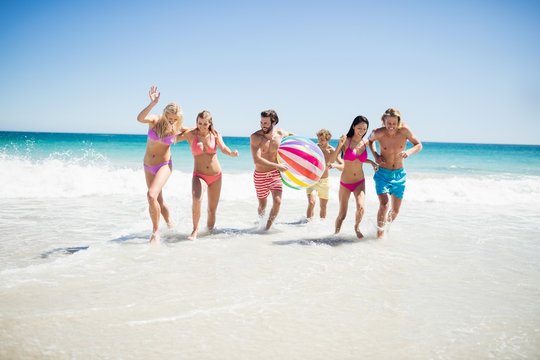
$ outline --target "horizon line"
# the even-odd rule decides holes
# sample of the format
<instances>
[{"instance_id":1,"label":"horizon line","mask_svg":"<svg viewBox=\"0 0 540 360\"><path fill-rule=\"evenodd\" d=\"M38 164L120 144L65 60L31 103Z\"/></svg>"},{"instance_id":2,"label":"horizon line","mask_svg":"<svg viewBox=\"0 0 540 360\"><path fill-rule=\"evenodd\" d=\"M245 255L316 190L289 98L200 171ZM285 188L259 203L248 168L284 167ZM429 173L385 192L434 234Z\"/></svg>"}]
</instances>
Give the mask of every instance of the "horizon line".
<instances>
[{"instance_id":1,"label":"horizon line","mask_svg":"<svg viewBox=\"0 0 540 360\"><path fill-rule=\"evenodd\" d=\"M86 132L66 132L44 131L15 130L0 130L0 132L7 133L24 133L47 134L55 134L78 135L119 135L142 136L146 136L146 134L132 133L108 133ZM477 142L467 142L445 141L434 141L426 140L421 142L424 143L451 144L484 145L505 145L528 146L540 146L540 144L509 143ZM221 135L225 138L230 138L234 137L239 138L249 138L249 136L227 135ZM329 140L339 140L339 138L332 138ZM317 139L315 138L307 137L311 139Z\"/></svg>"}]
</instances>

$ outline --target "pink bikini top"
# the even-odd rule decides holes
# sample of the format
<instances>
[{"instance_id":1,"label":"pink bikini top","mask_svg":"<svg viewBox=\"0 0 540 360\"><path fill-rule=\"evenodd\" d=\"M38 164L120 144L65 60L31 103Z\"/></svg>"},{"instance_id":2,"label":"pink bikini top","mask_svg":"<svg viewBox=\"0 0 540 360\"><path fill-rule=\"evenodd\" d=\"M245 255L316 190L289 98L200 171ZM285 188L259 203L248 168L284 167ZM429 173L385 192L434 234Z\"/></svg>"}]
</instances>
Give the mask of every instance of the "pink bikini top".
<instances>
[{"instance_id":1,"label":"pink bikini top","mask_svg":"<svg viewBox=\"0 0 540 360\"><path fill-rule=\"evenodd\" d=\"M175 140L176 136L174 134L160 138L153 128L149 128L148 133L148 139L149 139L155 142L158 141L164 144L171 145L175 142Z\"/></svg>"},{"instance_id":2,"label":"pink bikini top","mask_svg":"<svg viewBox=\"0 0 540 360\"><path fill-rule=\"evenodd\" d=\"M200 139L195 134L195 139L192 141L191 146L191 150L193 155L196 156L204 154L202 153L211 154L216 154L217 150L217 145L215 136L212 136L212 134L210 134L210 146L209 148L205 148L203 142L198 140ZM213 146L212 144L213 141Z\"/></svg>"},{"instance_id":3,"label":"pink bikini top","mask_svg":"<svg viewBox=\"0 0 540 360\"><path fill-rule=\"evenodd\" d=\"M351 139L347 148L344 153L343 159L349 161L359 160L361 162L366 162L366 161L368 157L367 148L365 148L363 152L359 154L355 153L350 147Z\"/></svg>"}]
</instances>

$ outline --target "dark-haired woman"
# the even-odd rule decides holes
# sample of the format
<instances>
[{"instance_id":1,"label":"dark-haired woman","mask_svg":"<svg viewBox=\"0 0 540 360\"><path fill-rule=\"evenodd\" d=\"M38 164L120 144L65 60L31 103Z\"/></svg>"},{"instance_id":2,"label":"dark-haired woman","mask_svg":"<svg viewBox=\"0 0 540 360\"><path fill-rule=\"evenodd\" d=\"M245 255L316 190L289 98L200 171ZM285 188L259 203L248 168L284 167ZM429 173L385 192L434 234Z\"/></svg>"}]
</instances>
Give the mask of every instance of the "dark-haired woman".
<instances>
[{"instance_id":1,"label":"dark-haired woman","mask_svg":"<svg viewBox=\"0 0 540 360\"><path fill-rule=\"evenodd\" d=\"M378 165L368 158L367 147L368 149L368 140L364 139L369 126L369 122L367 118L363 116L357 116L353 121L347 134L340 137L338 145L333 154L332 159L336 160L338 152L342 152L342 156L344 161L343 170L340 178L339 199L340 208L335 224L335 234L340 232L342 224L346 217L350 195L353 194L356 206L355 223L354 228L356 235L359 239L364 237L359 227L364 214L365 192L365 178L363 168L364 163L370 163L375 171L378 169Z\"/></svg>"}]
</instances>

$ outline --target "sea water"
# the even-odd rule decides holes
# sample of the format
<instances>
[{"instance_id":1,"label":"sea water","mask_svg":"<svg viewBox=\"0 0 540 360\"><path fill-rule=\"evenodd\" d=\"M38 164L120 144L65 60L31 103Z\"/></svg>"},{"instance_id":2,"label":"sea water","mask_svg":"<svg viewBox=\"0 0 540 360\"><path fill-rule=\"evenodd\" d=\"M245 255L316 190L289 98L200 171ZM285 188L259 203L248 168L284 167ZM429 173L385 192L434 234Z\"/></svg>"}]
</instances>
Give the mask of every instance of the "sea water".
<instances>
[{"instance_id":1,"label":"sea water","mask_svg":"<svg viewBox=\"0 0 540 360\"><path fill-rule=\"evenodd\" d=\"M248 138L224 138L230 148L240 150L238 159L218 154L224 175L215 231L194 241L185 240L191 231L191 175L193 160L185 142L172 146L173 172L163 191L176 227L163 232L161 246L147 245L151 230L142 162L147 137L136 135L63 134L0 132L0 359L119 359L349 359L370 358L445 359L536 358L540 357L540 146L426 143L422 152L406 159L407 187L400 215L383 240L375 239L377 202L370 166L366 166L366 211L361 227L366 239L357 242L353 228L354 204L352 200L340 235L333 235L338 203L339 171L331 170L327 220L304 221L307 204L305 192L284 188L282 208L271 231L262 232L252 178L253 167ZM203 210L202 228L206 220Z\"/></svg>"}]
</instances>

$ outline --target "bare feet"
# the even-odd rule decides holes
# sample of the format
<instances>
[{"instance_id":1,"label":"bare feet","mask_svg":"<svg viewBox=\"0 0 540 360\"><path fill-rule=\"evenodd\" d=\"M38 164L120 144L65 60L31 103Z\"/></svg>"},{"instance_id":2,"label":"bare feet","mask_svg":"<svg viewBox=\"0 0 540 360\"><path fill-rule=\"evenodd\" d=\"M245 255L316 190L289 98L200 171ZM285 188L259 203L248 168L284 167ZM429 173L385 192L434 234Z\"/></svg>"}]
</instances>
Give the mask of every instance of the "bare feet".
<instances>
[{"instance_id":1,"label":"bare feet","mask_svg":"<svg viewBox=\"0 0 540 360\"><path fill-rule=\"evenodd\" d=\"M393 219L389 219L385 225L386 231L388 233L390 232L390 228L394 220Z\"/></svg>"},{"instance_id":2,"label":"bare feet","mask_svg":"<svg viewBox=\"0 0 540 360\"><path fill-rule=\"evenodd\" d=\"M377 226L377 237L378 239L382 239L384 236L384 226L382 227Z\"/></svg>"},{"instance_id":3,"label":"bare feet","mask_svg":"<svg viewBox=\"0 0 540 360\"><path fill-rule=\"evenodd\" d=\"M362 239L364 237L360 230L357 227L355 230L357 238L360 239Z\"/></svg>"},{"instance_id":4,"label":"bare feet","mask_svg":"<svg viewBox=\"0 0 540 360\"><path fill-rule=\"evenodd\" d=\"M175 224L171 221L167 223L167 225L168 229L173 229L175 226Z\"/></svg>"},{"instance_id":5,"label":"bare feet","mask_svg":"<svg viewBox=\"0 0 540 360\"><path fill-rule=\"evenodd\" d=\"M160 236L159 232L155 231L157 232L152 233L152 234L149 241L150 244L159 244L160 242Z\"/></svg>"},{"instance_id":6,"label":"bare feet","mask_svg":"<svg viewBox=\"0 0 540 360\"><path fill-rule=\"evenodd\" d=\"M187 239L190 240L196 240L197 238L198 233L198 229L194 229L196 230L193 230L191 234Z\"/></svg>"}]
</instances>

